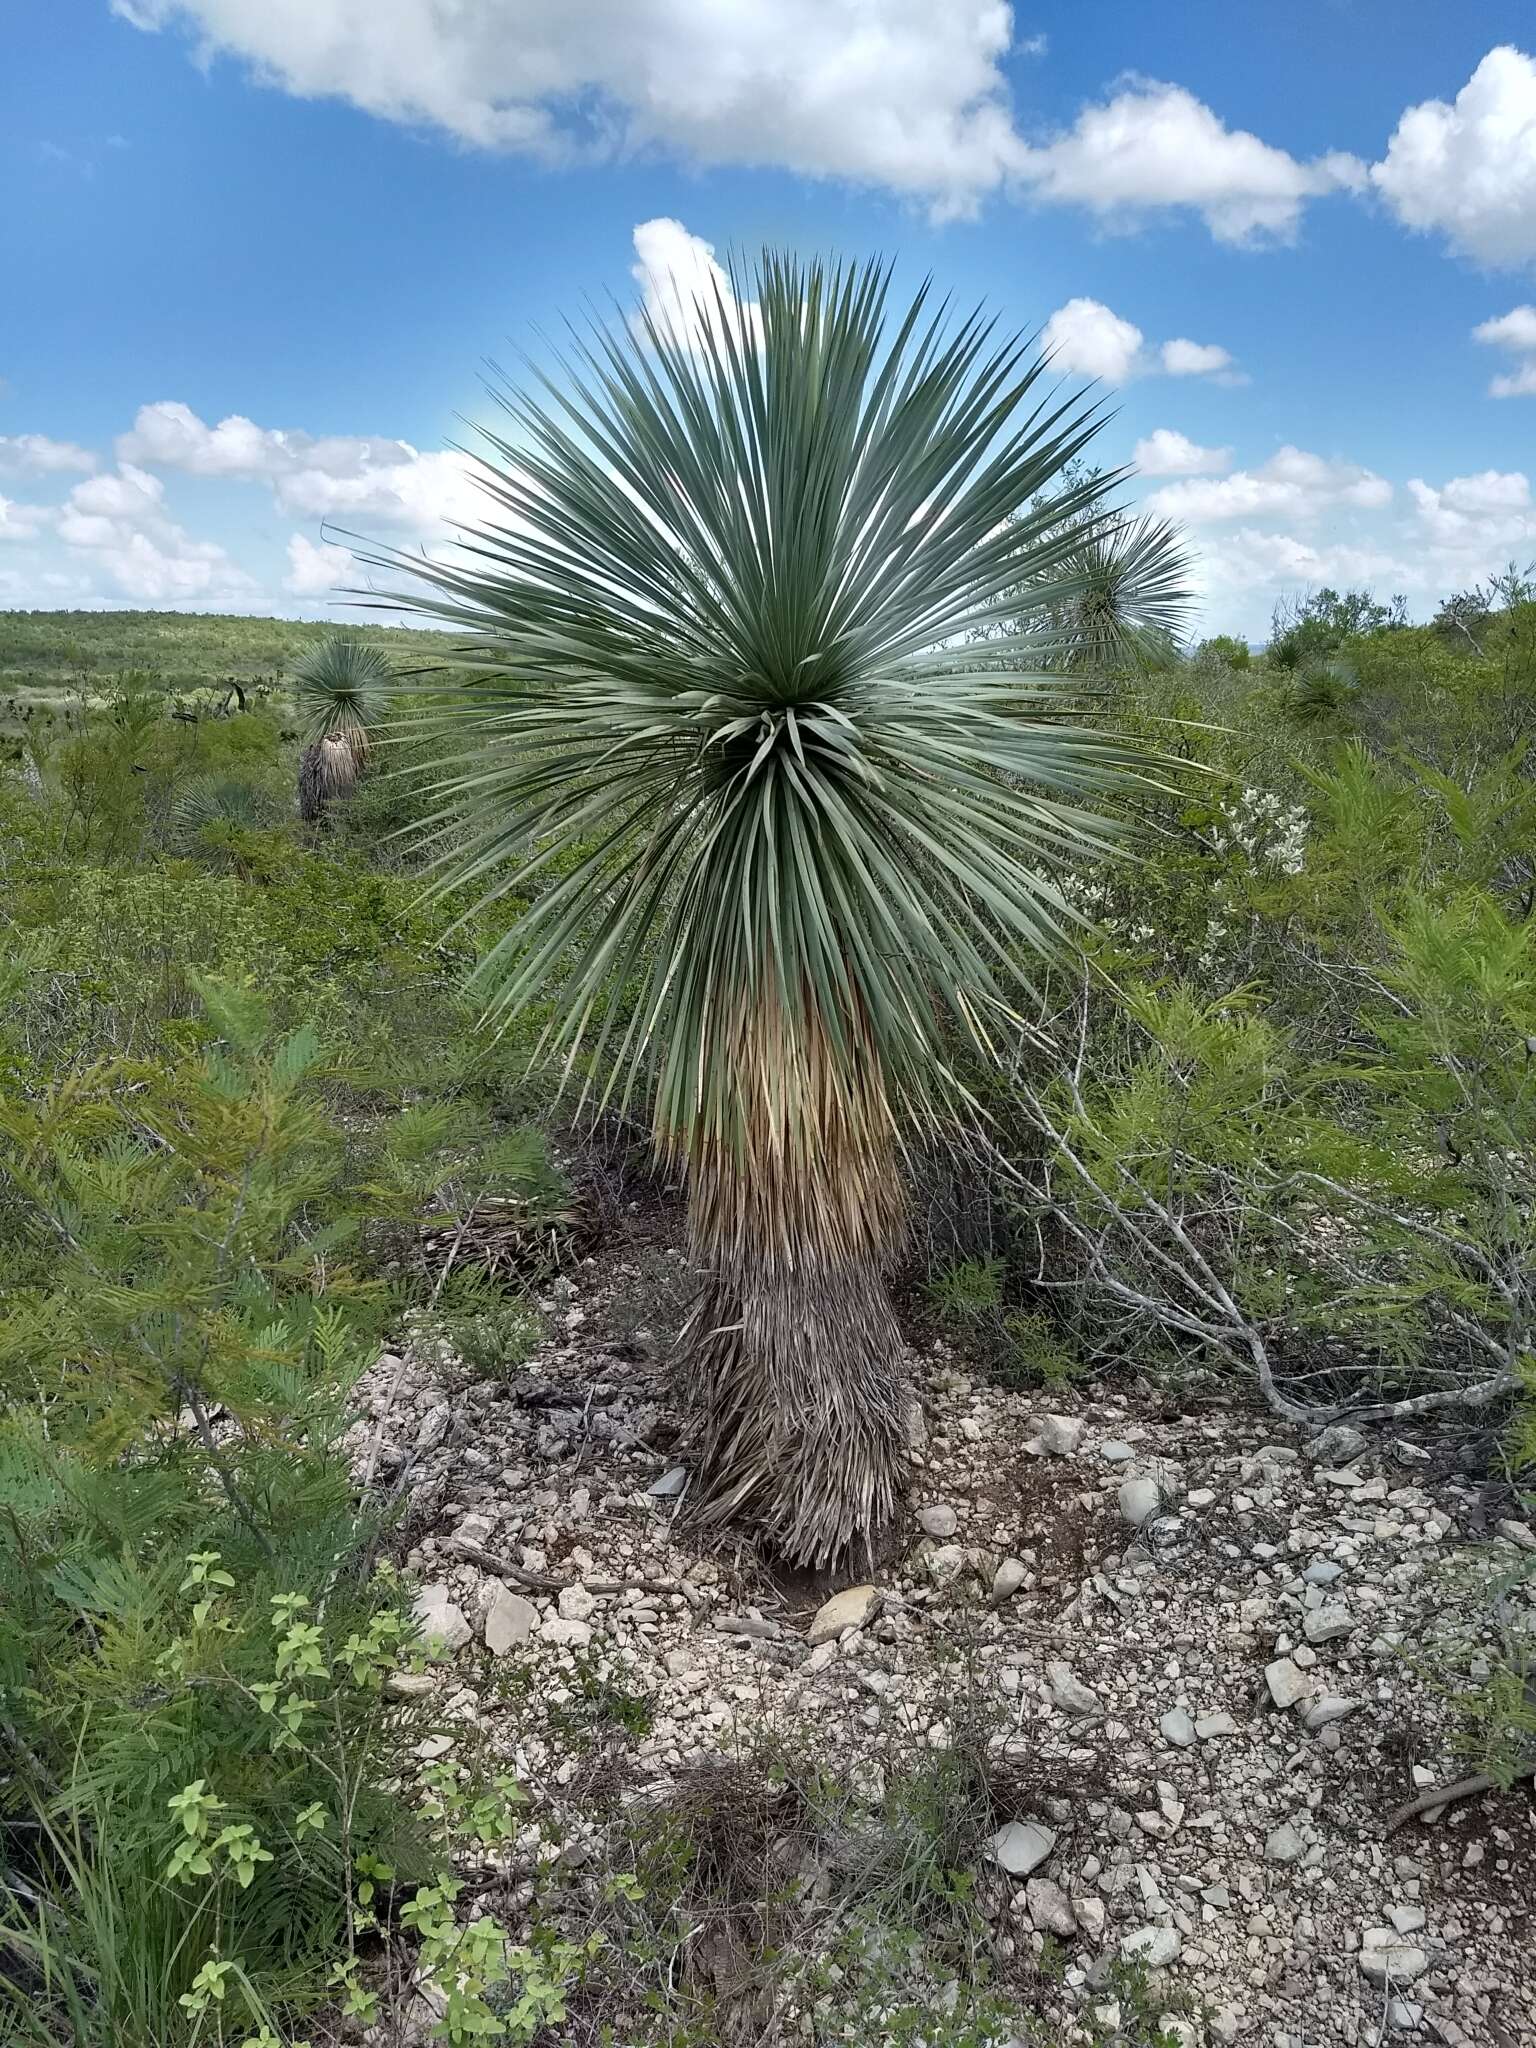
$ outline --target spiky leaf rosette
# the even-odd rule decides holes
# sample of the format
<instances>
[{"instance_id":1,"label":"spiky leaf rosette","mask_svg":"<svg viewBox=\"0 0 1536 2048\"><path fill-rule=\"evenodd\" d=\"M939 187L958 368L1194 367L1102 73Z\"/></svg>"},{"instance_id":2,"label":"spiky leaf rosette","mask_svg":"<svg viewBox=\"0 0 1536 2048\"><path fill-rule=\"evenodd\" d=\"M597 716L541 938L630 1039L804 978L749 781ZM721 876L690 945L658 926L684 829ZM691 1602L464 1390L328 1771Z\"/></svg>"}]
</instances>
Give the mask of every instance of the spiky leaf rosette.
<instances>
[{"instance_id":1,"label":"spiky leaf rosette","mask_svg":"<svg viewBox=\"0 0 1536 2048\"><path fill-rule=\"evenodd\" d=\"M980 313L951 324L923 293L889 324L885 266L808 266L767 254L752 279L754 301L719 294L685 335L645 314L577 345L563 382L498 392L517 438L489 434L482 481L504 516L466 533L462 562L411 567L432 593L401 600L464 629L497 668L450 705L446 722L444 886L537 897L481 971L496 1008L516 1012L561 978L557 1043L593 1052L611 1082L653 1065L661 1129L740 1144L737 1079L707 1056L742 1002L775 1005L798 1064L824 1032L840 1059L866 1040L894 1094L926 1102L942 1072L943 1011L972 1028L1009 1004L1028 956L1054 948L1070 919L1050 877L1062 858L1103 848L1113 833L1098 800L1149 772L1142 757L1078 717L1083 687L1038 664L1069 641L1072 605L1090 592L1091 568L1069 565L1115 476L1096 476L1017 518L1098 430L1097 407L1043 388L1044 363L1025 338L998 340ZM971 647L967 634L1007 619L1017 630Z\"/></svg>"},{"instance_id":2,"label":"spiky leaf rosette","mask_svg":"<svg viewBox=\"0 0 1536 2048\"><path fill-rule=\"evenodd\" d=\"M1065 643L1066 663L1072 669L1100 674L1169 666L1188 611L1190 565L1182 537L1168 521L1147 518L1087 520L1065 561L1082 586L1050 624L1051 634Z\"/></svg>"},{"instance_id":3,"label":"spiky leaf rosette","mask_svg":"<svg viewBox=\"0 0 1536 2048\"><path fill-rule=\"evenodd\" d=\"M394 675L382 652L354 637L337 632L320 641L304 655L294 670L293 681L299 708L303 741L310 746L326 740L346 739L359 764L363 760L386 707Z\"/></svg>"},{"instance_id":4,"label":"spiky leaf rosette","mask_svg":"<svg viewBox=\"0 0 1536 2048\"><path fill-rule=\"evenodd\" d=\"M1050 877L1059 861L1109 842L1101 798L1148 771L1138 756L1074 712L1084 694L1051 657L1087 577L1069 558L1113 477L1060 485L1099 424L1096 406L1050 388L1032 343L916 300L890 318L886 266L809 265L771 254L674 326L646 316L578 341L560 379L497 392L512 427L489 436L483 476L493 508L452 565L412 564L430 592L402 600L462 628L494 669L450 703L442 739L443 886L532 895L531 907L481 968L493 1008L507 1015L554 994L548 1042L622 1096L645 1080L661 1144L688 1163L695 1247L716 1278L694 1333L709 1400L712 1494L762 1517L792 1554L823 1559L888 1514L901 1451L869 1403L889 1404L898 1337L875 1281L901 1212L894 1162L901 1121L957 1090L945 1053L954 1022L982 1041L1016 1003L1031 959L1061 944L1070 916Z\"/></svg>"}]
</instances>

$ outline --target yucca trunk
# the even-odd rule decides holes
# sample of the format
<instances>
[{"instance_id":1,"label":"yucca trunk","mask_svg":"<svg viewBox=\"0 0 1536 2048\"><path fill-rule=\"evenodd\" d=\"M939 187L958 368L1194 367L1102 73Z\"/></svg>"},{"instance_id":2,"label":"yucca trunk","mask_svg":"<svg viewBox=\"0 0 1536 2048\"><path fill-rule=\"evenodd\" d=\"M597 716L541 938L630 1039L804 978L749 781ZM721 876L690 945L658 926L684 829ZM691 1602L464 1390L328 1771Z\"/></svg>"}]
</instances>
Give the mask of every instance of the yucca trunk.
<instances>
[{"instance_id":1,"label":"yucca trunk","mask_svg":"<svg viewBox=\"0 0 1536 2048\"><path fill-rule=\"evenodd\" d=\"M715 1056L727 1060L739 1094L736 1129L729 1140L697 1128L680 1148L688 1154L690 1239L705 1281L684 1334L684 1359L699 1405L694 1511L707 1522L745 1521L786 1560L816 1569L868 1556L896 1512L908 1465L903 1341L888 1298L885 1275L902 1236L903 1208L890 1106L866 1034L836 1045L817 1019L790 1031L776 1001L743 1011Z\"/></svg>"},{"instance_id":2,"label":"yucca trunk","mask_svg":"<svg viewBox=\"0 0 1536 2048\"><path fill-rule=\"evenodd\" d=\"M298 810L302 822L313 823L320 818L330 803L349 794L358 781L367 754L367 743L362 735L350 730L327 736L305 747L300 757L298 776Z\"/></svg>"}]
</instances>

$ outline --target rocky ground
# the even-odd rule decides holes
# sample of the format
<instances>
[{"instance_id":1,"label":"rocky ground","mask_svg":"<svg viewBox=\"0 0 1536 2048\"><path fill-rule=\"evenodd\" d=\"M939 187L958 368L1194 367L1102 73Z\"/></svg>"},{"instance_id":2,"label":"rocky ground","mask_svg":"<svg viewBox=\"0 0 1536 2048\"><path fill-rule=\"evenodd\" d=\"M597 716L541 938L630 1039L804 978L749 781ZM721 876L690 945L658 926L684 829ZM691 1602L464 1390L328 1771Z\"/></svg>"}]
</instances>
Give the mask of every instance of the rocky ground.
<instances>
[{"instance_id":1,"label":"rocky ground","mask_svg":"<svg viewBox=\"0 0 1536 2048\"><path fill-rule=\"evenodd\" d=\"M533 1800L524 1836L470 1875L514 1911L533 1896L529 1862L557 1855L576 1870L610 1814L615 1772L625 1807L660 1800L705 1765L801 1747L872 1813L913 1759L963 1745L983 1758L987 1802L974 1876L997 1982L1045 2040L1116 2039L1116 1958L1139 1958L1175 2039L1314 2048L1397 2039L1510 2048L1536 2040L1536 1807L1529 1782L1386 1825L1403 1801L1462 1776L1453 1671L1485 1671L1488 1576L1536 1545L1531 1528L1474 1476L1447 1476L1419 1443L1335 1430L1314 1442L1240 1407L1170 1408L1132 1395L1007 1392L974 1380L944 1348L916 1357L911 1526L871 1583L839 1589L774 1580L746 1550L700 1549L687 1531L677 1412L658 1343L611 1312L625 1273L587 1263L556 1282L545 1302L551 1336L505 1380L471 1377L427 1346L372 1373L354 1442L376 1485L408 1496L406 1561L423 1585L418 1609L446 1650L435 1680L450 1726L430 1747L452 1753L455 1722L508 1761ZM595 1685L633 1707L593 1746L573 1734ZM758 2001L754 2042L795 2034Z\"/></svg>"}]
</instances>

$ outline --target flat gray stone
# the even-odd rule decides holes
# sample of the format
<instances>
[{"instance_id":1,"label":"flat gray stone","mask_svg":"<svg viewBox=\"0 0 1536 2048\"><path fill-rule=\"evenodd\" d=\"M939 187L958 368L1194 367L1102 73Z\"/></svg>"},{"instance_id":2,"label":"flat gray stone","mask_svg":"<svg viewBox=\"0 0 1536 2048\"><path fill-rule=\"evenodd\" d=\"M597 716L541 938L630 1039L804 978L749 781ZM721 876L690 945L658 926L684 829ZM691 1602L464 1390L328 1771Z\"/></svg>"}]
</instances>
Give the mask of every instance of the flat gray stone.
<instances>
[{"instance_id":1,"label":"flat gray stone","mask_svg":"<svg viewBox=\"0 0 1536 2048\"><path fill-rule=\"evenodd\" d=\"M1147 1477L1131 1477L1122 1482L1118 1495L1120 1512L1123 1522L1132 1527L1139 1528L1158 1512L1160 1504L1160 1489L1155 1481Z\"/></svg>"},{"instance_id":2,"label":"flat gray stone","mask_svg":"<svg viewBox=\"0 0 1536 2048\"><path fill-rule=\"evenodd\" d=\"M1046 1665L1046 1678L1053 1701L1065 1711L1082 1716L1094 1715L1102 1712L1102 1703L1097 1695L1077 1678L1067 1663L1053 1660Z\"/></svg>"},{"instance_id":3,"label":"flat gray stone","mask_svg":"<svg viewBox=\"0 0 1536 2048\"><path fill-rule=\"evenodd\" d=\"M1335 1467L1346 1466L1365 1452L1369 1441L1359 1429L1350 1424L1336 1423L1325 1428L1307 1446L1307 1454L1315 1463Z\"/></svg>"},{"instance_id":4,"label":"flat gray stone","mask_svg":"<svg viewBox=\"0 0 1536 2048\"><path fill-rule=\"evenodd\" d=\"M1273 1864L1288 1865L1298 1862L1305 1852L1305 1842L1296 1828L1289 1822L1283 1822L1268 1834L1265 1845L1265 1860Z\"/></svg>"},{"instance_id":5,"label":"flat gray stone","mask_svg":"<svg viewBox=\"0 0 1536 2048\"><path fill-rule=\"evenodd\" d=\"M1046 1861L1054 1850L1056 1838L1052 1830L1038 1823L1016 1821L1005 1824L993 1837L988 1850L989 1858L1008 1874L1017 1877L1026 1877Z\"/></svg>"},{"instance_id":6,"label":"flat gray stone","mask_svg":"<svg viewBox=\"0 0 1536 2048\"><path fill-rule=\"evenodd\" d=\"M647 1490L650 1497L661 1499L679 1498L686 1490L689 1480L687 1467L675 1466L658 1477Z\"/></svg>"},{"instance_id":7,"label":"flat gray stone","mask_svg":"<svg viewBox=\"0 0 1536 2048\"><path fill-rule=\"evenodd\" d=\"M448 1654L454 1654L470 1641L473 1633L471 1626L461 1607L452 1599L446 1584L436 1583L423 1588L415 1598L412 1612L429 1646L438 1645Z\"/></svg>"},{"instance_id":8,"label":"flat gray stone","mask_svg":"<svg viewBox=\"0 0 1536 2048\"><path fill-rule=\"evenodd\" d=\"M1303 1718L1305 1727L1311 1732L1316 1732L1343 1719L1360 1709L1364 1704L1362 1700L1341 1696L1326 1696L1316 1701L1306 1709Z\"/></svg>"},{"instance_id":9,"label":"flat gray stone","mask_svg":"<svg viewBox=\"0 0 1536 2048\"><path fill-rule=\"evenodd\" d=\"M1170 1966L1177 1958L1181 1949L1181 1937L1177 1929L1145 1925L1121 1938L1120 1953L1125 1960L1139 1961L1153 1968Z\"/></svg>"},{"instance_id":10,"label":"flat gray stone","mask_svg":"<svg viewBox=\"0 0 1536 2048\"><path fill-rule=\"evenodd\" d=\"M1066 1892L1050 1878L1032 1877L1026 1885L1026 1906L1031 1923L1037 1930L1054 1933L1069 1939L1077 1933L1076 1915Z\"/></svg>"},{"instance_id":11,"label":"flat gray stone","mask_svg":"<svg viewBox=\"0 0 1536 2048\"><path fill-rule=\"evenodd\" d=\"M1239 1726L1232 1716L1223 1711L1212 1715L1201 1717L1195 1723L1196 1733L1202 1741L1234 1736L1239 1733Z\"/></svg>"},{"instance_id":12,"label":"flat gray stone","mask_svg":"<svg viewBox=\"0 0 1536 2048\"><path fill-rule=\"evenodd\" d=\"M498 1585L486 1614L484 1625L484 1641L493 1655L500 1656L529 1639L538 1622L538 1612L530 1601L503 1585Z\"/></svg>"},{"instance_id":13,"label":"flat gray stone","mask_svg":"<svg viewBox=\"0 0 1536 2048\"><path fill-rule=\"evenodd\" d=\"M823 1604L812 1620L806 1641L811 1648L836 1640L846 1629L861 1627L870 1619L880 1598L878 1589L869 1583L844 1589Z\"/></svg>"},{"instance_id":14,"label":"flat gray stone","mask_svg":"<svg viewBox=\"0 0 1536 2048\"><path fill-rule=\"evenodd\" d=\"M1307 1613L1303 1620L1303 1631L1309 1643L1316 1644L1329 1642L1349 1635L1355 1627L1354 1619L1348 1608L1335 1604L1321 1607Z\"/></svg>"},{"instance_id":15,"label":"flat gray stone","mask_svg":"<svg viewBox=\"0 0 1536 2048\"><path fill-rule=\"evenodd\" d=\"M1165 1740L1177 1747L1184 1748L1192 1746L1197 1740L1196 1723L1182 1706L1175 1706L1163 1715L1159 1722L1159 1729Z\"/></svg>"},{"instance_id":16,"label":"flat gray stone","mask_svg":"<svg viewBox=\"0 0 1536 2048\"><path fill-rule=\"evenodd\" d=\"M1127 1463L1133 1460L1136 1454L1134 1447L1122 1441L1114 1439L1105 1439L1098 1446L1098 1455L1111 1464Z\"/></svg>"},{"instance_id":17,"label":"flat gray stone","mask_svg":"<svg viewBox=\"0 0 1536 2048\"><path fill-rule=\"evenodd\" d=\"M1324 1587L1331 1585L1343 1574L1344 1567L1336 1561L1329 1559L1322 1559L1309 1564L1303 1576L1306 1583L1313 1586Z\"/></svg>"},{"instance_id":18,"label":"flat gray stone","mask_svg":"<svg viewBox=\"0 0 1536 2048\"><path fill-rule=\"evenodd\" d=\"M954 1536L958 1528L958 1517L954 1508L943 1503L922 1507L918 1515L919 1524L925 1534L937 1540L943 1541Z\"/></svg>"},{"instance_id":19,"label":"flat gray stone","mask_svg":"<svg viewBox=\"0 0 1536 2048\"><path fill-rule=\"evenodd\" d=\"M1288 1709L1311 1696L1313 1690L1311 1680L1288 1656L1275 1660L1265 1668L1265 1680L1274 1704L1281 1709Z\"/></svg>"},{"instance_id":20,"label":"flat gray stone","mask_svg":"<svg viewBox=\"0 0 1536 2048\"><path fill-rule=\"evenodd\" d=\"M385 1690L391 1697L413 1700L429 1697L436 1691L438 1680L431 1673L421 1672L398 1671L391 1674L386 1681Z\"/></svg>"},{"instance_id":21,"label":"flat gray stone","mask_svg":"<svg viewBox=\"0 0 1536 2048\"><path fill-rule=\"evenodd\" d=\"M1048 1415L1041 1424L1038 1431L1039 1439L1047 1451L1057 1456L1071 1456L1079 1449L1085 1429L1085 1422L1080 1418L1058 1415Z\"/></svg>"},{"instance_id":22,"label":"flat gray stone","mask_svg":"<svg viewBox=\"0 0 1536 2048\"><path fill-rule=\"evenodd\" d=\"M1410 1943L1393 1928L1389 1926L1365 1928L1358 1960L1361 1973L1374 1985L1383 1986L1390 1982L1394 1987L1410 1984L1427 1971L1430 1959L1425 1950Z\"/></svg>"},{"instance_id":23,"label":"flat gray stone","mask_svg":"<svg viewBox=\"0 0 1536 2048\"><path fill-rule=\"evenodd\" d=\"M556 1647L567 1648L584 1648L590 1646L593 1638L593 1628L588 1622L557 1615L544 1618L540 1632L542 1640Z\"/></svg>"},{"instance_id":24,"label":"flat gray stone","mask_svg":"<svg viewBox=\"0 0 1536 2048\"><path fill-rule=\"evenodd\" d=\"M993 1606L1001 1605L1016 1594L1028 1578L1028 1570L1022 1561L1009 1556L1001 1562L993 1578L990 1597Z\"/></svg>"}]
</instances>

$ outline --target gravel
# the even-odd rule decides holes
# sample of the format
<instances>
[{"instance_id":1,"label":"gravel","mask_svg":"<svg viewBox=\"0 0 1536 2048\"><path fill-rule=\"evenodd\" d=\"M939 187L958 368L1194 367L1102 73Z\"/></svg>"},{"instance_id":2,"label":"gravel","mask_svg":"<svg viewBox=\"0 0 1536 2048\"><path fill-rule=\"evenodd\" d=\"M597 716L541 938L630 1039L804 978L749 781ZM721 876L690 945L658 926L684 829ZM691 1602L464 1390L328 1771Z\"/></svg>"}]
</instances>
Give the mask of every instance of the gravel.
<instances>
[{"instance_id":1,"label":"gravel","mask_svg":"<svg viewBox=\"0 0 1536 2048\"><path fill-rule=\"evenodd\" d=\"M491 1385L408 1338L404 1378L382 1364L358 1387L357 1466L378 1431L380 1476L408 1470L400 1560L422 1587L416 1610L449 1654L401 1683L443 1708L432 1754L470 1753L468 1733L526 1789L528 1823L579 1849L597 1830L568 1711L594 1677L647 1701L647 1729L611 1754L624 1797L650 1795L713 1758L740 1766L762 1734L804 1743L873 1822L900 1775L960 1740L984 1742L998 1811L972 1879L1004 1990L1049 1938L1063 1947L1064 1971L1031 1982L1017 2034L1083 2040L1117 1953L1165 1971L1170 2024L1185 1996L1206 2016L1206 2038L1247 2048L1369 2048L1395 2028L1438 2048L1508 2048L1536 2037L1536 1889L1528 1790L1460 1802L1383 1840L1384 1816L1421 1782L1440 1786L1463 1774L1452 1691L1432 1678L1437 1646L1456 1639L1472 1662L1496 1649L1479 1594L1494 1515L1477 1480L1430 1479L1418 1449L1379 1438L1303 1443L1237 1405L1172 1418L1118 1390L1060 1396L1062 1416L1041 1418L1028 1395L985 1386L945 1349L912 1359L920 1477L909 1549L883 1555L878 1582L820 1587L821 1604L755 1567L748 1545L714 1549L663 1506L687 1485L666 1341L616 1353L602 1339L606 1268L575 1266L571 1293L545 1303L551 1338L511 1383ZM532 1849L459 1872L517 1926L538 1872ZM452 1552L456 1534L533 1582L517 1591ZM1080 1422L1075 1449L1046 1449L1052 1421ZM1530 1593L1514 1589L1512 1617L1531 1613ZM923 1508L955 1516L935 1533Z\"/></svg>"}]
</instances>

